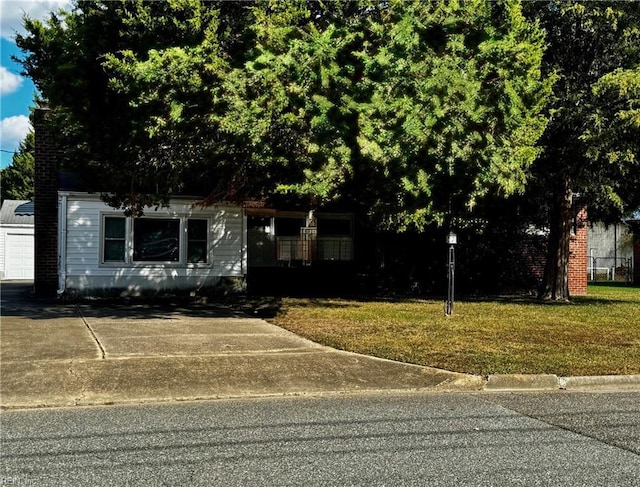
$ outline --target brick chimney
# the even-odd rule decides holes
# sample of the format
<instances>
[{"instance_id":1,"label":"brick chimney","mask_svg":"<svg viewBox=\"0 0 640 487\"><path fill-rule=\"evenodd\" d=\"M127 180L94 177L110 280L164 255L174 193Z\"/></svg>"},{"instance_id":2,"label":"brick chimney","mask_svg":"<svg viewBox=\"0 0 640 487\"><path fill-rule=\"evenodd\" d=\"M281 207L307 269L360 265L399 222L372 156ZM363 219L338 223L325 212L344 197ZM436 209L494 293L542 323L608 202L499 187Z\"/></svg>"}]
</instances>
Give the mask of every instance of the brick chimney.
<instances>
[{"instance_id":1,"label":"brick chimney","mask_svg":"<svg viewBox=\"0 0 640 487\"><path fill-rule=\"evenodd\" d=\"M46 108L37 108L34 113L35 153L35 169L34 184L35 188L34 207L35 233L35 259L34 288L36 295L43 297L55 297L58 285L58 211L57 204L58 200L57 161L57 151L54 138L48 129L47 122L51 111Z\"/></svg>"}]
</instances>

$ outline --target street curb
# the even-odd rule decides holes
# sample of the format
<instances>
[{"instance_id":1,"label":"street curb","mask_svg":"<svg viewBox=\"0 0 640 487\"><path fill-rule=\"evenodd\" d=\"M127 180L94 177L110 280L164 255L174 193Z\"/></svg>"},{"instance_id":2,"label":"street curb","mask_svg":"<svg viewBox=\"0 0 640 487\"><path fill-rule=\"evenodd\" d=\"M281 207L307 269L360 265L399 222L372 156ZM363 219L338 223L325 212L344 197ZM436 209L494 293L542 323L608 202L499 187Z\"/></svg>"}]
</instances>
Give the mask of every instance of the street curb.
<instances>
[{"instance_id":1,"label":"street curb","mask_svg":"<svg viewBox=\"0 0 640 487\"><path fill-rule=\"evenodd\" d=\"M624 375L590 376L560 377L553 374L496 374L487 376L483 391L532 391L555 390L578 391L590 390L594 391L631 390L640 390L640 375Z\"/></svg>"},{"instance_id":2,"label":"street curb","mask_svg":"<svg viewBox=\"0 0 640 487\"><path fill-rule=\"evenodd\" d=\"M113 395L106 391L96 390L88 390L73 382L63 381L68 389L54 398L24 398L6 401L6 396L0 406L0 411L48 408L117 405L150 404L173 402L209 401L229 399L240 399L274 397L290 397L337 396L379 393L387 394L420 393L515 393L563 391L572 392L623 392L640 391L640 375L559 377L552 374L496 374L485 377L455 373L404 363L415 370L426 369L440 376L441 382L424 387L368 387L364 384L356 388L343 388L283 390L242 390L218 392L213 393L200 391L194 394L187 393L158 395ZM394 362L383 359L377 359L383 362ZM344 356L357 355L346 352Z\"/></svg>"},{"instance_id":3,"label":"street curb","mask_svg":"<svg viewBox=\"0 0 640 487\"><path fill-rule=\"evenodd\" d=\"M525 390L555 390L560 389L560 382L558 376L551 374L539 374L535 375L521 374L497 374L488 376L484 389L490 391Z\"/></svg>"},{"instance_id":4,"label":"street curb","mask_svg":"<svg viewBox=\"0 0 640 487\"><path fill-rule=\"evenodd\" d=\"M618 376L613 375L609 376L589 376L563 377L559 379L560 388L566 390L583 390L594 389L601 390L624 389L640 389L640 375L626 375Z\"/></svg>"}]
</instances>

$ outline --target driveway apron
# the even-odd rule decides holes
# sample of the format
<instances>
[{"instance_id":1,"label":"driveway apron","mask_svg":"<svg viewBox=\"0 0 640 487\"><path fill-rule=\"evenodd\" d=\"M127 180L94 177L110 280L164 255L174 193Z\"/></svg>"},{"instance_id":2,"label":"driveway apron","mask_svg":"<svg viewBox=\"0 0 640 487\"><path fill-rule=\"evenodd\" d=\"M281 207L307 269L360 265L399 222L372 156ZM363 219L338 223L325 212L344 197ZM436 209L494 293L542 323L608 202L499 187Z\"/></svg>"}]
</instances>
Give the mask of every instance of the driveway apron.
<instances>
[{"instance_id":1,"label":"driveway apron","mask_svg":"<svg viewBox=\"0 0 640 487\"><path fill-rule=\"evenodd\" d=\"M399 363L340 351L311 342L263 320L251 317L232 308L207 304L117 304L100 302L66 303L33 299L30 283L6 283L2 284L2 320L0 324L0 391L1 407L9 408L110 404L278 395L317 394L388 390L476 390L482 388L481 378L429 368Z\"/></svg>"}]
</instances>

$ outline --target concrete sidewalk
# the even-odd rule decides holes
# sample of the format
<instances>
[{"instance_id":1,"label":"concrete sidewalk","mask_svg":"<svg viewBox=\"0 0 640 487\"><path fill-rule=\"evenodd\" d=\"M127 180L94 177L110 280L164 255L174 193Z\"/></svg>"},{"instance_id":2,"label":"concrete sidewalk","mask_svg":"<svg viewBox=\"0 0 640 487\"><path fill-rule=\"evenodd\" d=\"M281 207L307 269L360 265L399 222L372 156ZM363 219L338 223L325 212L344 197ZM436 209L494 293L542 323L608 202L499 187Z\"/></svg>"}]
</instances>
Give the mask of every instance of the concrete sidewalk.
<instances>
[{"instance_id":1,"label":"concrete sidewalk","mask_svg":"<svg viewBox=\"0 0 640 487\"><path fill-rule=\"evenodd\" d=\"M374 358L340 351L311 342L260 319L250 317L232 309L207 305L117 305L100 303L75 305L33 299L30 295L30 283L6 283L2 284L2 319L0 327L0 405L4 408L46 407L206 399L274 395L320 394L368 391L427 390L466 391L480 390L487 384L482 378Z\"/></svg>"}]
</instances>

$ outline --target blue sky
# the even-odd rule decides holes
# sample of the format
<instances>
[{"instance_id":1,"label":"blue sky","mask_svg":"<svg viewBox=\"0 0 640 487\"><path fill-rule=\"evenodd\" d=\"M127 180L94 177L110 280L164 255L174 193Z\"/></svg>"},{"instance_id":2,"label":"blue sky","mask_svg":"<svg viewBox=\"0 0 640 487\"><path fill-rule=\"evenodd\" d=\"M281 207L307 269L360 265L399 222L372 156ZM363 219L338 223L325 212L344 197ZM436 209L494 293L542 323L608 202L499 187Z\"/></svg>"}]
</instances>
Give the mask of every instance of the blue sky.
<instances>
[{"instance_id":1,"label":"blue sky","mask_svg":"<svg viewBox=\"0 0 640 487\"><path fill-rule=\"evenodd\" d=\"M33 103L35 88L30 79L19 76L22 67L11 60L11 55L19 55L21 52L14 43L3 38L0 39L2 79L2 96L0 101L1 137L1 168L5 167L11 163L12 153L24 137L24 132L30 127L26 118L29 113L29 106Z\"/></svg>"},{"instance_id":2,"label":"blue sky","mask_svg":"<svg viewBox=\"0 0 640 487\"><path fill-rule=\"evenodd\" d=\"M21 20L23 13L27 13L30 17L42 19L46 17L48 12L68 5L70 0L0 0L0 150L0 167L4 168L11 163L13 153L30 128L28 120L29 108L33 103L35 88L31 80L21 75L21 66L10 59L12 55L21 57L22 53L15 44L14 37L17 32L23 32Z\"/></svg>"}]
</instances>

